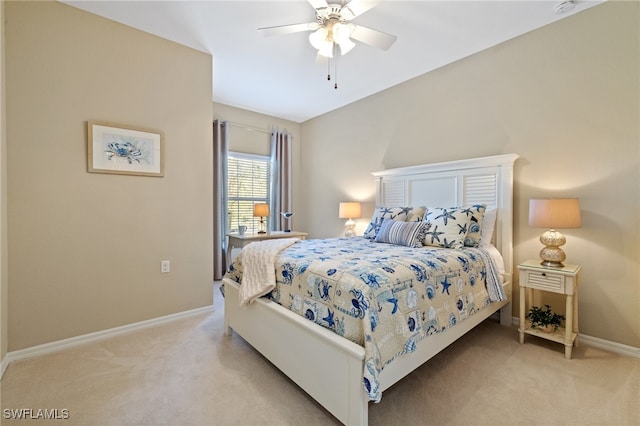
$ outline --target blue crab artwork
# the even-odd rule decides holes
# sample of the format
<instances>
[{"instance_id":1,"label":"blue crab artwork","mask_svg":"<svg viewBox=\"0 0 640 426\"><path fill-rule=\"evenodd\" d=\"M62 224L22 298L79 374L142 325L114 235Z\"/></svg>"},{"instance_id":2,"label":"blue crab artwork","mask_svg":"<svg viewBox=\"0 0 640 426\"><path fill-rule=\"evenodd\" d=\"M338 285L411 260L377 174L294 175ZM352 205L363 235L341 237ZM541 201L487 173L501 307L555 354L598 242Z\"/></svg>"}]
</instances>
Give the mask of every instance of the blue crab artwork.
<instances>
[{"instance_id":1,"label":"blue crab artwork","mask_svg":"<svg viewBox=\"0 0 640 426\"><path fill-rule=\"evenodd\" d=\"M129 164L140 163L143 159L143 153L134 141L123 141L121 142L112 142L107 145L107 149L105 151L108 160L113 161L116 159L125 159Z\"/></svg>"}]
</instances>

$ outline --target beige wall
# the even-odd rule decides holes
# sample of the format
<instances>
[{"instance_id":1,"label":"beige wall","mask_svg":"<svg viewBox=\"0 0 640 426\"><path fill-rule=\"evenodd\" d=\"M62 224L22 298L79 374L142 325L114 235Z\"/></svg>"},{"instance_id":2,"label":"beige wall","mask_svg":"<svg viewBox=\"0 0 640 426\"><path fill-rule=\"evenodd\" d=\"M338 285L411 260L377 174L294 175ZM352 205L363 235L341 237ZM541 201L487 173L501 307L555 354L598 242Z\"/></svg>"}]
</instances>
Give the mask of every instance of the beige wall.
<instances>
[{"instance_id":1,"label":"beige wall","mask_svg":"<svg viewBox=\"0 0 640 426\"><path fill-rule=\"evenodd\" d=\"M5 21L7 101L9 295L9 351L209 305L212 300L212 107L211 56L56 2L5 2ZM87 173L86 160L86 120L99 120L163 130L165 137L165 176L161 178ZM160 260L171 260L171 273L160 275Z\"/></svg>"},{"instance_id":2,"label":"beige wall","mask_svg":"<svg viewBox=\"0 0 640 426\"><path fill-rule=\"evenodd\" d=\"M515 172L515 263L536 257L541 246L537 238L542 231L527 226L528 199L538 197L580 197L584 226L566 231L568 262L583 265L579 303L581 333L636 347L640 346L640 144L639 133L640 65L639 2L608 2L427 74L302 124L302 163L306 229L314 237L337 236L343 231L343 221L336 217L339 200L374 200L374 185L370 171L424 163L513 152L520 155ZM561 299L550 298L553 307L564 312Z\"/></svg>"},{"instance_id":3,"label":"beige wall","mask_svg":"<svg viewBox=\"0 0 640 426\"><path fill-rule=\"evenodd\" d=\"M304 216L302 212L302 187L300 179L300 155L301 151L300 134L300 124L298 123L218 103L213 103L214 119L231 122L230 133L230 150L234 150L256 154L265 155L270 155L270 135L266 133L276 129L288 131L292 136L292 191L293 195L292 208L295 214L290 222L292 229L297 230L304 230Z\"/></svg>"}]
</instances>

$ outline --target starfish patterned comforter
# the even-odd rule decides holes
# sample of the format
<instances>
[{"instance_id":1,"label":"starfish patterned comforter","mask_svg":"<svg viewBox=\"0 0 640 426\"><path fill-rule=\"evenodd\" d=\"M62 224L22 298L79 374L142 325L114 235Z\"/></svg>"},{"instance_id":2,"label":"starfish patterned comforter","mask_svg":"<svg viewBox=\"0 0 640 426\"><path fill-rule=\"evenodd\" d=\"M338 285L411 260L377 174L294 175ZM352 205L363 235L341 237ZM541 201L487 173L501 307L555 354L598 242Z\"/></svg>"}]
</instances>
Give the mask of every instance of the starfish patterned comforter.
<instances>
[{"instance_id":1,"label":"starfish patterned comforter","mask_svg":"<svg viewBox=\"0 0 640 426\"><path fill-rule=\"evenodd\" d=\"M417 342L433 334L442 332L471 316L494 301L506 299L494 260L483 248L466 248L459 250L429 247L413 248L370 241L364 238L335 238L301 241L279 252L275 262L276 287L267 297L296 313L327 328L365 348L365 370L363 374L363 383L370 400L377 402L382 397L377 376L384 367L400 355L413 351ZM230 267L225 277L242 284L242 251Z\"/></svg>"}]
</instances>

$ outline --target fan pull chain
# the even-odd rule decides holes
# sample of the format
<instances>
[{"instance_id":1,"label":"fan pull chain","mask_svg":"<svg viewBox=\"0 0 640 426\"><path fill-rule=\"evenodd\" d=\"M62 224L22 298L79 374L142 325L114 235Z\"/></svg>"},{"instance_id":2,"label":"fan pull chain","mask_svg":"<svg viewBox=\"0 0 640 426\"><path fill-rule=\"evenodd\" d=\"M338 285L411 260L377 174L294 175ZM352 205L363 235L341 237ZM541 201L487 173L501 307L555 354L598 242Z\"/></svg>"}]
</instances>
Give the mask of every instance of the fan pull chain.
<instances>
[{"instance_id":1,"label":"fan pull chain","mask_svg":"<svg viewBox=\"0 0 640 426\"><path fill-rule=\"evenodd\" d=\"M334 52L334 89L337 90L338 88L338 83L337 64L337 55L338 51L337 46L334 42L333 48Z\"/></svg>"},{"instance_id":2,"label":"fan pull chain","mask_svg":"<svg viewBox=\"0 0 640 426\"><path fill-rule=\"evenodd\" d=\"M332 59L333 59L334 71L334 89L338 90L337 69L337 56L338 52L336 44L334 44L333 47L333 58L328 58L327 59L327 80L331 82L331 67Z\"/></svg>"}]
</instances>

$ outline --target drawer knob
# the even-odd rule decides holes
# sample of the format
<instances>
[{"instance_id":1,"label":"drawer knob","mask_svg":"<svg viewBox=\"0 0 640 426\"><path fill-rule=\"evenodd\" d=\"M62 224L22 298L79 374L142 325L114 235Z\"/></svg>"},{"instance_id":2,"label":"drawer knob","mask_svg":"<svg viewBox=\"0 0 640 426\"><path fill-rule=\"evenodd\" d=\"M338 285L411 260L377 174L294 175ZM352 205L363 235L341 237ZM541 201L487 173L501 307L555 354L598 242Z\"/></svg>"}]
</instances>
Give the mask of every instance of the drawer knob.
<instances>
[{"instance_id":1,"label":"drawer knob","mask_svg":"<svg viewBox=\"0 0 640 426\"><path fill-rule=\"evenodd\" d=\"M545 274L544 272L540 274L544 277L546 277L546 273Z\"/></svg>"}]
</instances>

